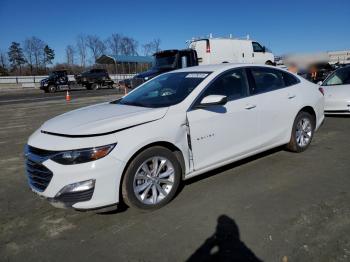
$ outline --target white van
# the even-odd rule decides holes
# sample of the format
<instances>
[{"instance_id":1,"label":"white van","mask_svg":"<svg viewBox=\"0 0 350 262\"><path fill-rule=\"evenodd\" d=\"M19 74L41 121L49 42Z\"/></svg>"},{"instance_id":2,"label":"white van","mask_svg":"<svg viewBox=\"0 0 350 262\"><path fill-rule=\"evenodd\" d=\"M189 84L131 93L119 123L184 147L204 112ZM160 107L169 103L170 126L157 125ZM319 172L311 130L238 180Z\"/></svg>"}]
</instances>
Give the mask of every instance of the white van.
<instances>
[{"instance_id":1,"label":"white van","mask_svg":"<svg viewBox=\"0 0 350 262\"><path fill-rule=\"evenodd\" d=\"M261 64L274 65L274 55L256 41L239 39L227 38L202 38L204 39L191 40L189 47L197 52L198 60L199 65L209 64L232 63L248 63Z\"/></svg>"}]
</instances>

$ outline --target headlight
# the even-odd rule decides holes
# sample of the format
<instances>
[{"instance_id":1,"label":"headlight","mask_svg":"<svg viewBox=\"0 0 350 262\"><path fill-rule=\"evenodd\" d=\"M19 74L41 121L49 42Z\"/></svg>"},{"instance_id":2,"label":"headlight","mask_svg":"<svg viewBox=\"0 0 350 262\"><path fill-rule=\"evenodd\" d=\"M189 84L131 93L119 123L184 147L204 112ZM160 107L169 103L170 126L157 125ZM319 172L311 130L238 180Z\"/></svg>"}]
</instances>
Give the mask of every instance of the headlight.
<instances>
[{"instance_id":1,"label":"headlight","mask_svg":"<svg viewBox=\"0 0 350 262\"><path fill-rule=\"evenodd\" d=\"M60 164L67 165L78 164L96 160L104 157L110 153L115 146L117 144L110 144L112 145L108 145L99 147L84 149L65 151L59 153L54 156L50 159Z\"/></svg>"},{"instance_id":2,"label":"headlight","mask_svg":"<svg viewBox=\"0 0 350 262\"><path fill-rule=\"evenodd\" d=\"M144 79L146 82L149 78L150 77L145 77Z\"/></svg>"}]
</instances>

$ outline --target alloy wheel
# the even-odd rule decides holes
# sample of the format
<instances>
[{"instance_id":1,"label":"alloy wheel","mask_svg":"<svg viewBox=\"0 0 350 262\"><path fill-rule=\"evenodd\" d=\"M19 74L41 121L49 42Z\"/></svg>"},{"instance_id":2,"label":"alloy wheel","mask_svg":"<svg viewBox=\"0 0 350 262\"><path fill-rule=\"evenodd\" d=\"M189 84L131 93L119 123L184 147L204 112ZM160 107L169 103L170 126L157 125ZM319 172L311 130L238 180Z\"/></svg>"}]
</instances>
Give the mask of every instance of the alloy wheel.
<instances>
[{"instance_id":1,"label":"alloy wheel","mask_svg":"<svg viewBox=\"0 0 350 262\"><path fill-rule=\"evenodd\" d=\"M307 146L311 141L312 135L312 125L311 121L307 118L301 118L297 124L296 129L296 141L298 145L298 146L303 147Z\"/></svg>"},{"instance_id":2,"label":"alloy wheel","mask_svg":"<svg viewBox=\"0 0 350 262\"><path fill-rule=\"evenodd\" d=\"M156 205L166 197L171 191L173 187L175 180L175 172L173 164L166 157L155 156L143 162L138 169L134 177L133 185L133 189L136 196L143 204L152 205Z\"/></svg>"}]
</instances>

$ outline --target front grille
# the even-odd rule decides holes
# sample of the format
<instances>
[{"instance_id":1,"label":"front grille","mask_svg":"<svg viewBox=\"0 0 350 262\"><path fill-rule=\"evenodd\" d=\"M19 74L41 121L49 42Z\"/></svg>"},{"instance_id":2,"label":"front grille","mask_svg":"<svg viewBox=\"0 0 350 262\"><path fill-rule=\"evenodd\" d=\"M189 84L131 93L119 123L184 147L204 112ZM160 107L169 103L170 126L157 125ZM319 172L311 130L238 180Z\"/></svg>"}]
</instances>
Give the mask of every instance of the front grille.
<instances>
[{"instance_id":1,"label":"front grille","mask_svg":"<svg viewBox=\"0 0 350 262\"><path fill-rule=\"evenodd\" d=\"M35 189L41 192L45 190L52 179L53 173L43 165L40 163L35 162L29 159L27 159L26 164L26 171L29 181L30 185Z\"/></svg>"},{"instance_id":2,"label":"front grille","mask_svg":"<svg viewBox=\"0 0 350 262\"><path fill-rule=\"evenodd\" d=\"M54 198L54 200L55 200L66 203L75 203L80 202L87 201L91 199L94 191L94 188L90 188L92 189L84 190L86 191L74 192L64 193Z\"/></svg>"},{"instance_id":3,"label":"front grille","mask_svg":"<svg viewBox=\"0 0 350 262\"><path fill-rule=\"evenodd\" d=\"M46 157L54 154L58 152L56 151L51 151L38 148L32 147L33 146L28 146L28 153L30 153L36 155L40 157Z\"/></svg>"}]
</instances>

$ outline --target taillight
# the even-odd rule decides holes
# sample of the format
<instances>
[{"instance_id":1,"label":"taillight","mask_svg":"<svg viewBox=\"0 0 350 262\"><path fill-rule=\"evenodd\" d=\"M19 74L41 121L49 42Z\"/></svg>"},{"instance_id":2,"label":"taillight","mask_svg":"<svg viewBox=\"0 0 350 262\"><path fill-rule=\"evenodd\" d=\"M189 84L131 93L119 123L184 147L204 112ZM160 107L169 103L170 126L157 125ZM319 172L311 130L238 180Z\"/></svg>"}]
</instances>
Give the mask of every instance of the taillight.
<instances>
[{"instance_id":1,"label":"taillight","mask_svg":"<svg viewBox=\"0 0 350 262\"><path fill-rule=\"evenodd\" d=\"M211 52L210 45L210 43L208 39L206 42L206 52L209 53Z\"/></svg>"},{"instance_id":2,"label":"taillight","mask_svg":"<svg viewBox=\"0 0 350 262\"><path fill-rule=\"evenodd\" d=\"M321 87L319 87L319 90L322 94L324 97L324 89Z\"/></svg>"}]
</instances>

